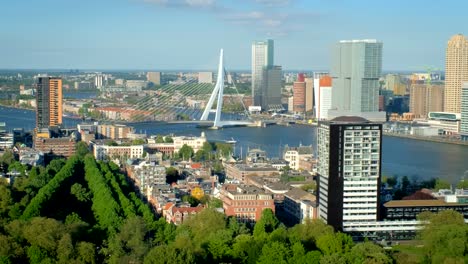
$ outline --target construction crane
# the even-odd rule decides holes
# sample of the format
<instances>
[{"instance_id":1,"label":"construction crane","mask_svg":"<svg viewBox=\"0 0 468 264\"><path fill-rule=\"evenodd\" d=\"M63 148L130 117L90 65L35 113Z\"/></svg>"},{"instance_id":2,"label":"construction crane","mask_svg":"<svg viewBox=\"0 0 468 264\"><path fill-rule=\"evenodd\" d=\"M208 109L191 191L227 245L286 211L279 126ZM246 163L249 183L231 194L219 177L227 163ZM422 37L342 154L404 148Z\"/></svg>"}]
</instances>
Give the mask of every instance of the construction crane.
<instances>
[{"instance_id":1,"label":"construction crane","mask_svg":"<svg viewBox=\"0 0 468 264\"><path fill-rule=\"evenodd\" d=\"M440 69L439 68L435 68L426 66L426 70L428 74L428 78L426 80L426 84L430 85L432 80L432 75L435 71L436 73L440 72Z\"/></svg>"}]
</instances>

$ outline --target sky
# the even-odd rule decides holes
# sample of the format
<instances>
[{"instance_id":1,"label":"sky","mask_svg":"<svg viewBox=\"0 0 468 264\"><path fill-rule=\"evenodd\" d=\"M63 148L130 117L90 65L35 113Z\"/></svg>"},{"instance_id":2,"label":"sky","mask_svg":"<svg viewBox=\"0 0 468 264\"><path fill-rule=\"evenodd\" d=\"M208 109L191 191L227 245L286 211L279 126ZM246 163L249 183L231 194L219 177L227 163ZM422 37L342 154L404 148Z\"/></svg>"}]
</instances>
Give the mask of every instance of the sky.
<instances>
[{"instance_id":1,"label":"sky","mask_svg":"<svg viewBox=\"0 0 468 264\"><path fill-rule=\"evenodd\" d=\"M74 0L0 0L0 69L93 69L112 70L121 69L162 70L182 69L195 70L215 70L219 49L224 48L226 69L235 70L251 70L251 43L256 40L273 39L275 43L275 64L283 66L284 70L326 70L330 67L331 47L341 39L376 39L383 42L383 69L389 71L423 70L428 67L444 69L446 44L452 35L459 33L468 35L466 13L468 1L460 0L431 1L423 0L396 0L388 1L366 0Z\"/></svg>"}]
</instances>

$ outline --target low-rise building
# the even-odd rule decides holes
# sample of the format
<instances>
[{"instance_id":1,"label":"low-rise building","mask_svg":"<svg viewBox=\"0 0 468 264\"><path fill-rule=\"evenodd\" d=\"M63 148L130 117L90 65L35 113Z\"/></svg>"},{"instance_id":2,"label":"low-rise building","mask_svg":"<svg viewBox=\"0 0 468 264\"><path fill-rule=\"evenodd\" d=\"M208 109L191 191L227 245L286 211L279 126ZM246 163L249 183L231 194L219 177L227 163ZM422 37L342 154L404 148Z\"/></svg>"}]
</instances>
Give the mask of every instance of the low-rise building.
<instances>
[{"instance_id":1,"label":"low-rise building","mask_svg":"<svg viewBox=\"0 0 468 264\"><path fill-rule=\"evenodd\" d=\"M317 201L316 196L312 194L302 190L298 188L293 188L284 194L284 202L283 202L285 217L288 224L292 225L300 223L304 223L308 219L317 219Z\"/></svg>"},{"instance_id":2,"label":"low-rise building","mask_svg":"<svg viewBox=\"0 0 468 264\"><path fill-rule=\"evenodd\" d=\"M98 143L91 141L93 147L93 151L94 157L98 160L102 160L120 158L126 158L135 159L143 157L144 149L144 145L117 146L112 146L106 145L101 142Z\"/></svg>"},{"instance_id":3,"label":"low-rise building","mask_svg":"<svg viewBox=\"0 0 468 264\"><path fill-rule=\"evenodd\" d=\"M97 138L102 139L121 139L128 138L128 134L133 132L133 127L125 126L127 125L115 124L102 124L97 126Z\"/></svg>"},{"instance_id":4,"label":"low-rise building","mask_svg":"<svg viewBox=\"0 0 468 264\"><path fill-rule=\"evenodd\" d=\"M184 206L182 207L170 202L165 205L163 209L163 216L166 220L168 223L172 223L176 225L179 225L183 223L203 210L204 208L203 206L193 207L186 207Z\"/></svg>"},{"instance_id":5,"label":"low-rise building","mask_svg":"<svg viewBox=\"0 0 468 264\"><path fill-rule=\"evenodd\" d=\"M130 166L127 171L129 177L134 181L135 185L139 187L143 191L153 185L164 185L166 182L166 167L157 165L153 162L142 161L138 165Z\"/></svg>"},{"instance_id":6,"label":"low-rise building","mask_svg":"<svg viewBox=\"0 0 468 264\"><path fill-rule=\"evenodd\" d=\"M189 146L190 147L196 152L202 148L204 143L207 142L204 131L202 132L200 137L190 136L185 136L173 137L174 152L178 153L180 149L185 145Z\"/></svg>"},{"instance_id":7,"label":"low-rise building","mask_svg":"<svg viewBox=\"0 0 468 264\"><path fill-rule=\"evenodd\" d=\"M24 165L37 166L44 165L44 153L40 151L34 149L28 148L22 148L18 150L19 155L19 159L20 163Z\"/></svg>"},{"instance_id":8,"label":"low-rise building","mask_svg":"<svg viewBox=\"0 0 468 264\"><path fill-rule=\"evenodd\" d=\"M62 156L67 158L72 156L75 152L76 139L71 137L53 138L42 138L36 137L34 140L34 148L39 151L43 152L45 154L51 154L55 156Z\"/></svg>"},{"instance_id":9,"label":"low-rise building","mask_svg":"<svg viewBox=\"0 0 468 264\"><path fill-rule=\"evenodd\" d=\"M289 163L290 168L294 169L295 170L306 169L300 167L300 160L305 159L312 159L313 157L313 150L312 145L308 146L290 147L286 145L284 151L283 156L284 160L288 161Z\"/></svg>"},{"instance_id":10,"label":"low-rise building","mask_svg":"<svg viewBox=\"0 0 468 264\"><path fill-rule=\"evenodd\" d=\"M226 178L236 179L244 183L245 183L248 176L252 176L269 177L275 176L279 178L280 175L277 169L270 165L257 166L253 165L241 164L235 164L231 165L229 164L225 164Z\"/></svg>"},{"instance_id":11,"label":"low-rise building","mask_svg":"<svg viewBox=\"0 0 468 264\"><path fill-rule=\"evenodd\" d=\"M220 191L220 196L223 203L223 207L224 211L227 216L234 216L239 220L237 221L252 223L258 221L261 217L262 213L264 209L271 209L274 213L275 209L275 206L272 194L268 194L263 190L254 186L225 184Z\"/></svg>"}]
</instances>

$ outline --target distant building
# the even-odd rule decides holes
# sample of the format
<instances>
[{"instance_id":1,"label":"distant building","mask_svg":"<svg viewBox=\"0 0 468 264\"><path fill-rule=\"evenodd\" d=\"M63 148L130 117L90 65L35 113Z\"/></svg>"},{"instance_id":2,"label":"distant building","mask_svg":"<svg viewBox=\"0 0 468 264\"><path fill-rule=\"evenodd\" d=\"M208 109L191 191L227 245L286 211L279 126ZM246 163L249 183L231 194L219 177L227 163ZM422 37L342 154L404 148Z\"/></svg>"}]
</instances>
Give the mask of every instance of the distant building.
<instances>
[{"instance_id":1,"label":"distant building","mask_svg":"<svg viewBox=\"0 0 468 264\"><path fill-rule=\"evenodd\" d=\"M20 163L24 165L35 166L43 166L44 164L44 153L40 151L34 149L28 148L21 148L19 151L19 159Z\"/></svg>"},{"instance_id":2,"label":"distant building","mask_svg":"<svg viewBox=\"0 0 468 264\"><path fill-rule=\"evenodd\" d=\"M118 86L123 86L125 84L125 80L123 79L115 79L115 85Z\"/></svg>"},{"instance_id":3,"label":"distant building","mask_svg":"<svg viewBox=\"0 0 468 264\"><path fill-rule=\"evenodd\" d=\"M128 134L133 133L133 127L125 126L127 125L115 124L102 124L97 126L97 138L100 139L121 139L128 138Z\"/></svg>"},{"instance_id":4,"label":"distant building","mask_svg":"<svg viewBox=\"0 0 468 264\"><path fill-rule=\"evenodd\" d=\"M199 72L198 75L198 83L205 83L212 84L213 82L213 73L211 72Z\"/></svg>"},{"instance_id":5,"label":"distant building","mask_svg":"<svg viewBox=\"0 0 468 264\"><path fill-rule=\"evenodd\" d=\"M314 107L314 83L313 78L305 78L304 80L306 85L305 90L305 111L308 112L313 111Z\"/></svg>"},{"instance_id":6,"label":"distant building","mask_svg":"<svg viewBox=\"0 0 468 264\"><path fill-rule=\"evenodd\" d=\"M294 95L293 104L293 112L299 114L304 114L306 111L306 83L304 79L304 75L303 74L299 74L298 76L298 80L297 81L293 83L293 97Z\"/></svg>"},{"instance_id":7,"label":"distant building","mask_svg":"<svg viewBox=\"0 0 468 264\"><path fill-rule=\"evenodd\" d=\"M60 126L62 123L63 109L62 86L62 79L57 77L38 77L37 87L36 102L37 107L36 114L36 128L40 129L43 128L48 128L52 126Z\"/></svg>"},{"instance_id":8,"label":"distant building","mask_svg":"<svg viewBox=\"0 0 468 264\"><path fill-rule=\"evenodd\" d=\"M253 165L240 164L228 165L230 164L225 164L226 177L231 179L235 179L241 182L246 182L248 176L271 177L275 177L279 178L279 174L278 170L274 167L270 165L257 166Z\"/></svg>"},{"instance_id":9,"label":"distant building","mask_svg":"<svg viewBox=\"0 0 468 264\"><path fill-rule=\"evenodd\" d=\"M129 176L140 189L140 190L144 190L148 189L151 185L162 185L166 184L166 167L157 165L155 163L151 163L146 161L142 161L137 165L132 166L127 170Z\"/></svg>"},{"instance_id":10,"label":"distant building","mask_svg":"<svg viewBox=\"0 0 468 264\"><path fill-rule=\"evenodd\" d=\"M435 112L429 112L428 115L427 120L419 120L415 121L419 124L428 126L431 128L435 128L442 132L439 134L445 134L450 135L455 134L459 134L460 130L461 115L457 113Z\"/></svg>"},{"instance_id":11,"label":"distant building","mask_svg":"<svg viewBox=\"0 0 468 264\"><path fill-rule=\"evenodd\" d=\"M253 106L262 106L264 92L262 91L266 85L265 86L264 79L264 69L269 69L273 67L274 63L274 44L273 40L269 40L265 41L257 41L252 43L252 88Z\"/></svg>"},{"instance_id":12,"label":"distant building","mask_svg":"<svg viewBox=\"0 0 468 264\"><path fill-rule=\"evenodd\" d=\"M445 93L444 110L445 112L460 113L461 109L460 105L461 101L461 96L462 82L468 80L468 41L461 33L453 36L448 42L446 52L445 82Z\"/></svg>"},{"instance_id":13,"label":"distant building","mask_svg":"<svg viewBox=\"0 0 468 264\"><path fill-rule=\"evenodd\" d=\"M193 207L188 207L184 206L182 207L170 202L165 205L163 209L163 216L166 220L168 223L172 223L176 225L179 225L183 223L203 210L204 208L203 206Z\"/></svg>"},{"instance_id":14,"label":"distant building","mask_svg":"<svg viewBox=\"0 0 468 264\"><path fill-rule=\"evenodd\" d=\"M147 72L146 78L147 76L147 81L153 83L155 85L161 85L161 72Z\"/></svg>"},{"instance_id":15,"label":"distant building","mask_svg":"<svg viewBox=\"0 0 468 264\"><path fill-rule=\"evenodd\" d=\"M227 184L222 187L220 194L221 199L223 202L224 213L228 216L234 216L239 222L253 223L258 221L261 217L263 210L270 209L275 213L275 206L272 194L268 194L263 190L255 186L239 185L233 185Z\"/></svg>"},{"instance_id":16,"label":"distant building","mask_svg":"<svg viewBox=\"0 0 468 264\"><path fill-rule=\"evenodd\" d=\"M356 222L376 222L379 218L379 212L381 165L381 153L382 125L370 122L361 117L351 116L344 116L328 121L319 122L317 135L318 161L317 169L318 177L319 217L337 230L348 231Z\"/></svg>"},{"instance_id":17,"label":"distant building","mask_svg":"<svg viewBox=\"0 0 468 264\"><path fill-rule=\"evenodd\" d=\"M93 153L96 160L110 160L118 158L125 158L134 159L143 157L144 149L143 145L119 146L113 146L105 145L101 142L95 142L91 142L93 149Z\"/></svg>"},{"instance_id":18,"label":"distant building","mask_svg":"<svg viewBox=\"0 0 468 264\"><path fill-rule=\"evenodd\" d=\"M94 85L97 89L101 89L103 86L103 75L101 74L96 74L94 81Z\"/></svg>"},{"instance_id":19,"label":"distant building","mask_svg":"<svg viewBox=\"0 0 468 264\"><path fill-rule=\"evenodd\" d=\"M314 78L315 106L315 118L318 120L324 120L328 119L328 112L332 106L332 78L326 74L325 76Z\"/></svg>"},{"instance_id":20,"label":"distant building","mask_svg":"<svg viewBox=\"0 0 468 264\"><path fill-rule=\"evenodd\" d=\"M14 139L14 134L12 133L7 132L6 127L6 123L4 122L0 122L0 150L5 149L9 149L13 147L15 142Z\"/></svg>"},{"instance_id":21,"label":"distant building","mask_svg":"<svg viewBox=\"0 0 468 264\"><path fill-rule=\"evenodd\" d=\"M333 57L331 71L331 76L333 80L332 99L332 107L336 113L332 115L334 117L342 115L355 115L374 119L377 114L385 121L385 113L378 112L379 80L382 69L382 51L383 43L376 40L345 40L336 44L333 51Z\"/></svg>"},{"instance_id":22,"label":"distant building","mask_svg":"<svg viewBox=\"0 0 468 264\"><path fill-rule=\"evenodd\" d=\"M427 117L428 112L440 112L443 110L444 94L444 89L443 85L431 84L413 84L410 89L410 112L414 114L416 117L425 118Z\"/></svg>"},{"instance_id":23,"label":"distant building","mask_svg":"<svg viewBox=\"0 0 468 264\"><path fill-rule=\"evenodd\" d=\"M262 84L260 94L261 92L261 97L260 102L263 110L268 111L280 111L284 110L281 103L282 75L282 70L281 66L273 66L270 68L264 68L263 73Z\"/></svg>"},{"instance_id":24,"label":"distant building","mask_svg":"<svg viewBox=\"0 0 468 264\"><path fill-rule=\"evenodd\" d=\"M461 119L460 132L462 140L468 140L468 82L464 82L462 89L461 104Z\"/></svg>"},{"instance_id":25,"label":"distant building","mask_svg":"<svg viewBox=\"0 0 468 264\"><path fill-rule=\"evenodd\" d=\"M202 132L200 137L191 136L187 136L173 137L174 151L178 153L183 146L184 145L186 145L190 147L196 152L202 148L204 143L208 141L207 140L204 132Z\"/></svg>"},{"instance_id":26,"label":"distant building","mask_svg":"<svg viewBox=\"0 0 468 264\"><path fill-rule=\"evenodd\" d=\"M143 80L127 80L125 85L127 89L139 89L146 88L148 84L148 82Z\"/></svg>"},{"instance_id":27,"label":"distant building","mask_svg":"<svg viewBox=\"0 0 468 264\"><path fill-rule=\"evenodd\" d=\"M389 90L393 92L393 94L398 95L406 95L406 85L402 83L401 76L397 74L387 74L385 77L385 86L386 90Z\"/></svg>"},{"instance_id":28,"label":"distant building","mask_svg":"<svg viewBox=\"0 0 468 264\"><path fill-rule=\"evenodd\" d=\"M268 160L267 156L266 151L258 149L250 149L247 154L246 157L246 164L251 165L255 164L259 165L260 164L264 165L268 164Z\"/></svg>"}]
</instances>

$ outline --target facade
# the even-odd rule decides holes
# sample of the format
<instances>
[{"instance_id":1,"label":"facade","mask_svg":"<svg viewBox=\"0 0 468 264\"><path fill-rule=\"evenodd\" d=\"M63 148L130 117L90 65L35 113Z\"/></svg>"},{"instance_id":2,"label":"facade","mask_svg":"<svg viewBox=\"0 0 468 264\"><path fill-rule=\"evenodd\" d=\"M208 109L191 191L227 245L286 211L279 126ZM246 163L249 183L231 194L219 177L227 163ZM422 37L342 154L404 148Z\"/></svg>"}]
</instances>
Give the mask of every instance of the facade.
<instances>
[{"instance_id":1,"label":"facade","mask_svg":"<svg viewBox=\"0 0 468 264\"><path fill-rule=\"evenodd\" d=\"M101 74L96 74L94 81L94 84L95 88L100 89L103 87L103 75Z\"/></svg>"},{"instance_id":2,"label":"facade","mask_svg":"<svg viewBox=\"0 0 468 264\"><path fill-rule=\"evenodd\" d=\"M458 212L463 215L465 219L468 219L468 202L465 197L464 202L450 202L450 203L445 200L440 200L436 199L430 200L396 200L390 201L384 204L384 220L391 221L400 221L417 220L417 216L421 213L427 211L434 213L446 210L453 210Z\"/></svg>"},{"instance_id":3,"label":"facade","mask_svg":"<svg viewBox=\"0 0 468 264\"><path fill-rule=\"evenodd\" d=\"M133 132L133 127L125 126L127 125L113 124L103 124L97 126L97 138L100 139L121 139L128 138L128 135Z\"/></svg>"},{"instance_id":4,"label":"facade","mask_svg":"<svg viewBox=\"0 0 468 264\"><path fill-rule=\"evenodd\" d=\"M126 80L126 88L129 89L141 89L146 87L148 83L146 82L148 81L140 80Z\"/></svg>"},{"instance_id":5,"label":"facade","mask_svg":"<svg viewBox=\"0 0 468 264\"><path fill-rule=\"evenodd\" d=\"M410 112L416 116L414 117L426 118L429 111L430 112L442 112L443 108L444 96L444 88L442 85L430 84L413 84L410 89Z\"/></svg>"},{"instance_id":6,"label":"facade","mask_svg":"<svg viewBox=\"0 0 468 264\"><path fill-rule=\"evenodd\" d=\"M264 86L263 82L263 70L271 68L274 64L274 44L273 40L268 40L264 41L257 41L252 43L252 88L253 106L262 106L262 87Z\"/></svg>"},{"instance_id":7,"label":"facade","mask_svg":"<svg viewBox=\"0 0 468 264\"><path fill-rule=\"evenodd\" d=\"M40 151L34 149L26 148L21 148L19 151L19 160L21 164L26 165L33 166L37 166L44 165L44 154Z\"/></svg>"},{"instance_id":8,"label":"facade","mask_svg":"<svg viewBox=\"0 0 468 264\"><path fill-rule=\"evenodd\" d=\"M36 104L37 108L36 113L36 128L40 129L43 128L48 128L51 126L60 126L62 123L63 109L62 86L62 79L57 77L39 77L38 80L37 85Z\"/></svg>"},{"instance_id":9,"label":"facade","mask_svg":"<svg viewBox=\"0 0 468 264\"><path fill-rule=\"evenodd\" d=\"M204 143L207 142L204 132L202 132L200 137L196 137L192 136L188 137L188 136L173 137L174 151L175 152L179 152L179 150L184 146L182 145L186 145L190 147L194 150L194 154L195 153L202 148Z\"/></svg>"},{"instance_id":10,"label":"facade","mask_svg":"<svg viewBox=\"0 0 468 264\"><path fill-rule=\"evenodd\" d=\"M97 144L93 142L91 142L93 146L93 153L96 160L103 160L119 158L127 158L134 159L143 157L144 149L144 145L122 146L110 146L101 144Z\"/></svg>"},{"instance_id":11,"label":"facade","mask_svg":"<svg viewBox=\"0 0 468 264\"><path fill-rule=\"evenodd\" d=\"M283 203L284 213L286 218L286 222L291 225L303 223L308 219L317 219L317 203L316 196L301 189L297 188L293 188L285 193Z\"/></svg>"},{"instance_id":12,"label":"facade","mask_svg":"<svg viewBox=\"0 0 468 264\"><path fill-rule=\"evenodd\" d=\"M347 113L378 112L379 79L381 75L382 65L382 51L383 43L376 40L350 40L348 41L341 41L335 45L333 52L333 57L331 71L331 76L333 80L332 101L332 108L343 113Z\"/></svg>"},{"instance_id":13,"label":"facade","mask_svg":"<svg viewBox=\"0 0 468 264\"><path fill-rule=\"evenodd\" d=\"M344 230L346 226L361 222L373 222L379 219L379 195L381 171L381 151L382 125L370 122L363 118L354 116L337 117L330 121L319 122L317 141L318 153L318 163L317 167L318 177L319 217L338 230Z\"/></svg>"},{"instance_id":14,"label":"facade","mask_svg":"<svg viewBox=\"0 0 468 264\"><path fill-rule=\"evenodd\" d=\"M328 112L332 106L332 78L327 75L321 77L314 80L315 104L315 118L318 120L324 120L328 119Z\"/></svg>"},{"instance_id":15,"label":"facade","mask_svg":"<svg viewBox=\"0 0 468 264\"><path fill-rule=\"evenodd\" d=\"M147 76L146 74L147 80L148 82L152 82L155 85L161 85L161 72L147 72ZM116 84L117 86L117 82L116 80Z\"/></svg>"},{"instance_id":16,"label":"facade","mask_svg":"<svg viewBox=\"0 0 468 264\"><path fill-rule=\"evenodd\" d=\"M13 133L8 133L6 129L6 123L4 122L0 122L0 150L3 149L8 149L13 147L14 145L14 137Z\"/></svg>"},{"instance_id":17,"label":"facade","mask_svg":"<svg viewBox=\"0 0 468 264\"><path fill-rule=\"evenodd\" d=\"M444 110L445 112L460 113L461 109L460 105L461 101L461 97L462 81L468 81L468 40L463 35L459 34L452 37L448 42L446 52L445 82L445 93Z\"/></svg>"},{"instance_id":18,"label":"facade","mask_svg":"<svg viewBox=\"0 0 468 264\"><path fill-rule=\"evenodd\" d=\"M198 83L207 83L212 84L213 82L213 73L211 72L199 72L198 75Z\"/></svg>"},{"instance_id":19,"label":"facade","mask_svg":"<svg viewBox=\"0 0 468 264\"><path fill-rule=\"evenodd\" d=\"M313 111L314 107L314 82L313 78L305 78L304 81L306 86L305 89L305 111L308 112Z\"/></svg>"},{"instance_id":20,"label":"facade","mask_svg":"<svg viewBox=\"0 0 468 264\"><path fill-rule=\"evenodd\" d=\"M139 164L131 167L128 173L129 176L140 189L140 190L144 190L148 189L151 185L162 185L166 184L166 169L164 166L160 166L146 161L144 161Z\"/></svg>"},{"instance_id":21,"label":"facade","mask_svg":"<svg viewBox=\"0 0 468 264\"><path fill-rule=\"evenodd\" d=\"M313 158L313 148L312 146L308 146L290 147L286 145L284 150L283 157L288 163L289 161L289 167L293 169L294 170L296 170L305 169L300 166L300 161L305 159L309 159Z\"/></svg>"},{"instance_id":22,"label":"facade","mask_svg":"<svg viewBox=\"0 0 468 264\"><path fill-rule=\"evenodd\" d=\"M260 94L261 95L260 104L263 110L270 111L279 111L283 110L281 103L282 71L281 66L273 66L270 68L263 68L263 76Z\"/></svg>"},{"instance_id":23,"label":"facade","mask_svg":"<svg viewBox=\"0 0 468 264\"><path fill-rule=\"evenodd\" d=\"M448 134L446 135L459 134L460 132L460 125L461 115L457 113L435 112L429 112L427 120L418 120L417 123L420 124L430 126L428 127L433 128L443 131L439 134Z\"/></svg>"},{"instance_id":24,"label":"facade","mask_svg":"<svg viewBox=\"0 0 468 264\"><path fill-rule=\"evenodd\" d=\"M461 119L460 132L462 140L468 140L468 82L464 82L463 85L462 89L461 106Z\"/></svg>"},{"instance_id":25,"label":"facade","mask_svg":"<svg viewBox=\"0 0 468 264\"><path fill-rule=\"evenodd\" d=\"M172 223L176 225L180 225L181 224L185 221L194 216L198 213L201 212L204 208L203 206L193 207L185 207L177 206L176 204L169 202L164 206L163 211L163 216L166 220L168 223Z\"/></svg>"},{"instance_id":26,"label":"facade","mask_svg":"<svg viewBox=\"0 0 468 264\"><path fill-rule=\"evenodd\" d=\"M245 185L230 185L228 184L223 186L220 192L220 197L223 202L223 206L226 216L234 216L241 222L253 223L259 220L264 209L271 209L274 213L275 209L273 195L267 193L258 187Z\"/></svg>"},{"instance_id":27,"label":"facade","mask_svg":"<svg viewBox=\"0 0 468 264\"><path fill-rule=\"evenodd\" d=\"M403 82L402 84L401 76L397 74L387 74L385 77L385 86L386 90L388 90L392 91L394 95L398 95L402 96L407 94L406 91L406 86Z\"/></svg>"},{"instance_id":28,"label":"facade","mask_svg":"<svg viewBox=\"0 0 468 264\"><path fill-rule=\"evenodd\" d=\"M306 111L306 82L303 80L299 80L293 83L293 112L299 114L304 114Z\"/></svg>"},{"instance_id":29,"label":"facade","mask_svg":"<svg viewBox=\"0 0 468 264\"><path fill-rule=\"evenodd\" d=\"M42 138L36 137L34 140L34 148L39 151L45 154L51 154L57 156L62 156L68 158L75 154L75 150L76 140L72 138Z\"/></svg>"}]
</instances>

